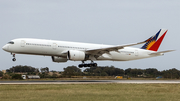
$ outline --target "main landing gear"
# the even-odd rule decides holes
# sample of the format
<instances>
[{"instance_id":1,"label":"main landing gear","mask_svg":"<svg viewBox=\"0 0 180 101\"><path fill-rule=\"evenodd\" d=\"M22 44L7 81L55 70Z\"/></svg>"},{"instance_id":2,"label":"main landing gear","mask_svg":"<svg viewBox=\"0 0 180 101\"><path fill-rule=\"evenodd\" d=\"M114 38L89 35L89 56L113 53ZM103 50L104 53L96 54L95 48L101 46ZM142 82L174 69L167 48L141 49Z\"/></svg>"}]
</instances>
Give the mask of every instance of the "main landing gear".
<instances>
[{"instance_id":1,"label":"main landing gear","mask_svg":"<svg viewBox=\"0 0 180 101\"><path fill-rule=\"evenodd\" d=\"M12 61L16 61L15 54L13 54L12 53L13 57Z\"/></svg>"},{"instance_id":2,"label":"main landing gear","mask_svg":"<svg viewBox=\"0 0 180 101\"><path fill-rule=\"evenodd\" d=\"M82 62L84 63L78 65L79 68L86 67L97 67L97 63L93 63L93 61L91 61L91 63L86 64L86 62L85 64L83 60Z\"/></svg>"}]
</instances>

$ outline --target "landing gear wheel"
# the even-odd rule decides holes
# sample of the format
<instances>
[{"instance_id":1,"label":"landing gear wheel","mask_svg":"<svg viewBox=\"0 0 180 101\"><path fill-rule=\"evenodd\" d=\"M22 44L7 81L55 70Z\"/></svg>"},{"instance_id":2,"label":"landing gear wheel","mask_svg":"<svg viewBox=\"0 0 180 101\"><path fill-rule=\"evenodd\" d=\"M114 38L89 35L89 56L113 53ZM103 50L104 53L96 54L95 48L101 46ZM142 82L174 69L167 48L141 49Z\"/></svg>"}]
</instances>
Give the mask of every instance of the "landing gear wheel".
<instances>
[{"instance_id":1,"label":"landing gear wheel","mask_svg":"<svg viewBox=\"0 0 180 101\"><path fill-rule=\"evenodd\" d=\"M84 67L88 67L88 64L84 64Z\"/></svg>"},{"instance_id":2,"label":"landing gear wheel","mask_svg":"<svg viewBox=\"0 0 180 101\"><path fill-rule=\"evenodd\" d=\"M78 66L79 68L86 67L97 67L97 63L90 63L88 64L79 64Z\"/></svg>"},{"instance_id":3,"label":"landing gear wheel","mask_svg":"<svg viewBox=\"0 0 180 101\"><path fill-rule=\"evenodd\" d=\"M81 68L85 65L82 64L79 64L78 67Z\"/></svg>"},{"instance_id":4,"label":"landing gear wheel","mask_svg":"<svg viewBox=\"0 0 180 101\"><path fill-rule=\"evenodd\" d=\"M94 62L93 67L97 67L97 63L95 63Z\"/></svg>"},{"instance_id":5,"label":"landing gear wheel","mask_svg":"<svg viewBox=\"0 0 180 101\"><path fill-rule=\"evenodd\" d=\"M93 65L91 64L87 64L88 67L91 67Z\"/></svg>"},{"instance_id":6,"label":"landing gear wheel","mask_svg":"<svg viewBox=\"0 0 180 101\"><path fill-rule=\"evenodd\" d=\"M16 58L13 58L12 61L16 61Z\"/></svg>"}]
</instances>

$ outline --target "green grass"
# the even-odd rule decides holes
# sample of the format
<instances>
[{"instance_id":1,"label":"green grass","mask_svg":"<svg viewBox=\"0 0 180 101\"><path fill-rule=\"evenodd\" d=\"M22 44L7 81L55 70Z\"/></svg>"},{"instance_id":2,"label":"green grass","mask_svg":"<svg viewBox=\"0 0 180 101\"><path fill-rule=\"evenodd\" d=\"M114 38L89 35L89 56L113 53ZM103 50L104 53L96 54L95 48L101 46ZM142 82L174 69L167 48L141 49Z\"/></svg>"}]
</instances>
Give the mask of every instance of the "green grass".
<instances>
[{"instance_id":1,"label":"green grass","mask_svg":"<svg viewBox=\"0 0 180 101\"><path fill-rule=\"evenodd\" d=\"M63 84L57 85L59 84L53 85L0 85L0 101L176 101L180 100L180 84L115 84L111 83L113 84Z\"/></svg>"}]
</instances>

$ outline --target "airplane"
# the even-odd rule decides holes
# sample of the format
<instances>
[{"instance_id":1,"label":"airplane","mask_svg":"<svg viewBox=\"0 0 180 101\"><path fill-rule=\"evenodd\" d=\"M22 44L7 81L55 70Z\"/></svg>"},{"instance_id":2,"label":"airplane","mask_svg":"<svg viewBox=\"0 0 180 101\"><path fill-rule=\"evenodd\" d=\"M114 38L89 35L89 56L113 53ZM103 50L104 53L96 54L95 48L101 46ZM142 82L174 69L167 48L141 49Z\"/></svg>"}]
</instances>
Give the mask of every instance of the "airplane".
<instances>
[{"instance_id":1,"label":"airplane","mask_svg":"<svg viewBox=\"0 0 180 101\"><path fill-rule=\"evenodd\" d=\"M57 63L67 62L68 60L75 61L83 61L81 62L83 63L78 65L79 68L86 67L97 67L97 63L94 63L94 61L106 60L115 61L127 61L141 59L153 57L160 56L164 55L164 53L173 51L175 50L171 50L163 51L158 52L159 46L160 46L162 41L168 30L166 29L160 29L155 35L142 42L134 43L122 45L110 45L96 44L86 43L74 42L64 41L48 40L42 39L26 38L22 38L14 39L12 40L2 47L3 50L11 53L13 57L12 61L16 61L15 54L23 54L36 55L51 56L53 62L59 62ZM129 47L130 46L138 45L140 44L144 44L141 48L137 48ZM86 63L84 62L88 60L92 61L90 62L92 63Z\"/></svg>"}]
</instances>

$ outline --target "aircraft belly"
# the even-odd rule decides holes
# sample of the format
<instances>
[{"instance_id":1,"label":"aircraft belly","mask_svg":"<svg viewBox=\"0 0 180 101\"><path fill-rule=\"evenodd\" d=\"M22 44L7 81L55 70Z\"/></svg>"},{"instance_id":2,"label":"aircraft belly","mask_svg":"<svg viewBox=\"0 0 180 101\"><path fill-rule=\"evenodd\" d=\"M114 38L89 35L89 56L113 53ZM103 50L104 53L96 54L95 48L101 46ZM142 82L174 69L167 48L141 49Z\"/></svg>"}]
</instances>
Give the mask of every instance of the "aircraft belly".
<instances>
[{"instance_id":1,"label":"aircraft belly","mask_svg":"<svg viewBox=\"0 0 180 101\"><path fill-rule=\"evenodd\" d=\"M97 59L100 60L105 60L118 61L128 61L128 60L130 56L128 56L128 55L117 52L110 52L110 54L104 54Z\"/></svg>"},{"instance_id":2,"label":"aircraft belly","mask_svg":"<svg viewBox=\"0 0 180 101\"><path fill-rule=\"evenodd\" d=\"M130 56L129 55L117 52L111 52L112 56L112 60L115 61L128 61Z\"/></svg>"}]
</instances>

